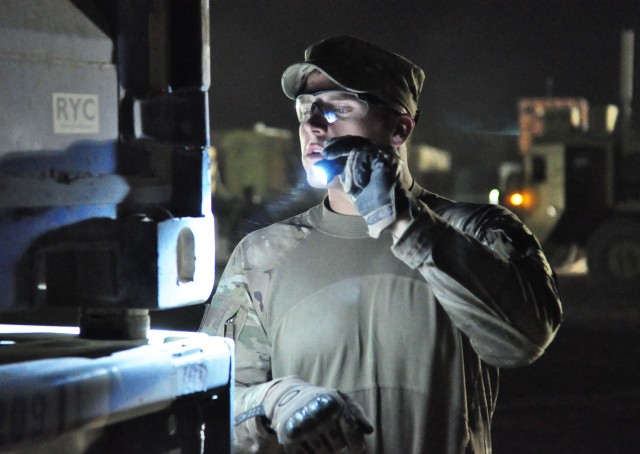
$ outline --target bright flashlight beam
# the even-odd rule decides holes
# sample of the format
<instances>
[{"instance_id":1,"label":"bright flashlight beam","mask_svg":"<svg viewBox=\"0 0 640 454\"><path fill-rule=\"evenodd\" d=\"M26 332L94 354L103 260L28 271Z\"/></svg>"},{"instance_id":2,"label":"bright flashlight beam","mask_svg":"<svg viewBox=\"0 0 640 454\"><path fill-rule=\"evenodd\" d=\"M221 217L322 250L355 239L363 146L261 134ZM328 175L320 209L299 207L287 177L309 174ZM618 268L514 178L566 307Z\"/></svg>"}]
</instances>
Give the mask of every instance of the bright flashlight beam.
<instances>
[{"instance_id":1,"label":"bright flashlight beam","mask_svg":"<svg viewBox=\"0 0 640 454\"><path fill-rule=\"evenodd\" d=\"M346 163L346 157L342 158L327 160L327 159L319 161L312 166L312 171L315 177L321 184L326 185L331 182L334 178L342 172Z\"/></svg>"}]
</instances>

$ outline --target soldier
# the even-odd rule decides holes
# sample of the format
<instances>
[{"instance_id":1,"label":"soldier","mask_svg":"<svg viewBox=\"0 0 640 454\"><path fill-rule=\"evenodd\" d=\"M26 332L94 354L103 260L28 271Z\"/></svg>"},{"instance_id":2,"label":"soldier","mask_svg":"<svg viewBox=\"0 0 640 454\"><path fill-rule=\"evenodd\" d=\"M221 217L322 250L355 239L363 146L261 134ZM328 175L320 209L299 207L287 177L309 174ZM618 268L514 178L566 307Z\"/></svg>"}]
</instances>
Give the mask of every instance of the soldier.
<instances>
[{"instance_id":1,"label":"soldier","mask_svg":"<svg viewBox=\"0 0 640 454\"><path fill-rule=\"evenodd\" d=\"M406 164L406 144L418 117L418 99L424 78L424 71L403 57L351 36L338 36L317 43L306 49L304 61L285 69L281 88L294 101L300 126L301 159L310 185L328 190L324 202L299 215L248 235L235 249L204 318L201 331L233 337L236 341L235 444L238 452L490 453L490 423L495 406L499 368L527 365L539 357L553 338L561 321L561 307L554 274L533 235L515 216L500 206L454 202L422 189L412 178ZM327 183L318 180L311 168L320 160L335 162L342 173Z\"/></svg>"}]
</instances>

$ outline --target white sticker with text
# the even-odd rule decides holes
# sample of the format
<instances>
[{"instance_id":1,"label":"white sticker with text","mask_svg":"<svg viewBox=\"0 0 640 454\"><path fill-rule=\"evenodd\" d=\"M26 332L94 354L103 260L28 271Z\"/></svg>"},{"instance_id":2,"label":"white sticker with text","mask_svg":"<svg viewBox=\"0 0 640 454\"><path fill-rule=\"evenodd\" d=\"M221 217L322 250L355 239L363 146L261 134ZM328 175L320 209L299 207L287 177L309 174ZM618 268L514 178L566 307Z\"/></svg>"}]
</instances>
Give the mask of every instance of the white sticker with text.
<instances>
[{"instance_id":1,"label":"white sticker with text","mask_svg":"<svg viewBox=\"0 0 640 454\"><path fill-rule=\"evenodd\" d=\"M90 94L68 93L52 93L53 119L54 134L99 134L99 102L98 95Z\"/></svg>"}]
</instances>

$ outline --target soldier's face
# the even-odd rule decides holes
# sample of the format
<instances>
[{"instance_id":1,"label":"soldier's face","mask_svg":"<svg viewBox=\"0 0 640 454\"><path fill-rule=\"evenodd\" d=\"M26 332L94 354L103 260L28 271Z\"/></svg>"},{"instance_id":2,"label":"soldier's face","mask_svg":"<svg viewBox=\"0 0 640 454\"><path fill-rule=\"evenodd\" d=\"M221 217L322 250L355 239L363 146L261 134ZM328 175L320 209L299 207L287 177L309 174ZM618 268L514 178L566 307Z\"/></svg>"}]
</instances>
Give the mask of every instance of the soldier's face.
<instances>
[{"instance_id":1,"label":"soldier's face","mask_svg":"<svg viewBox=\"0 0 640 454\"><path fill-rule=\"evenodd\" d=\"M336 177L328 186L318 180L311 171L312 165L322 159L320 152L324 147L324 142L330 138L351 135L366 137L376 143L383 144L391 143L392 129L384 118L375 114L371 108L363 118L340 119L332 123L328 122L321 112L315 110L307 120L300 123L299 134L301 149L301 160L309 183L312 187L321 188L333 187L340 188L340 183ZM304 93L314 93L326 90L338 90L342 89L332 82L323 74L315 72L308 76Z\"/></svg>"}]
</instances>

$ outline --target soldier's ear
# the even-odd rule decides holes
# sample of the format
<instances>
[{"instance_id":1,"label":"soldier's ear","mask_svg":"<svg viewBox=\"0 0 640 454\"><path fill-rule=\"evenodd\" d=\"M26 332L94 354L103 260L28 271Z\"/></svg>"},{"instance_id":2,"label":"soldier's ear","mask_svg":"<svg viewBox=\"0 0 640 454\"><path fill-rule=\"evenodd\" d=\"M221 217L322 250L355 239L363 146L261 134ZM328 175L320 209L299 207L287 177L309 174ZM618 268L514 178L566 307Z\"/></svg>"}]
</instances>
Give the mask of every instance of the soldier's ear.
<instances>
[{"instance_id":1,"label":"soldier's ear","mask_svg":"<svg viewBox=\"0 0 640 454\"><path fill-rule=\"evenodd\" d=\"M405 143L413 130L415 126L415 122L413 118L408 114L402 114L397 117L394 123L394 128L392 133L391 144L392 145L397 147Z\"/></svg>"}]
</instances>

